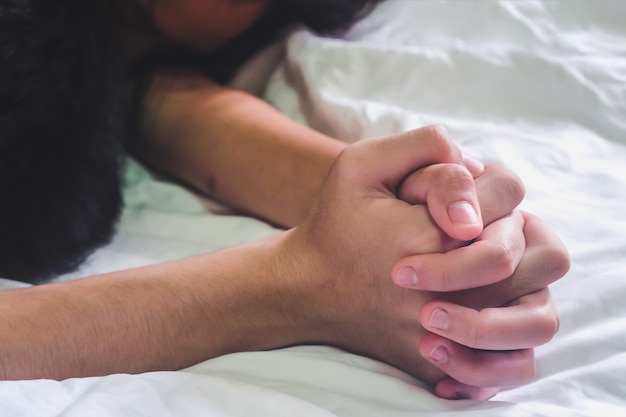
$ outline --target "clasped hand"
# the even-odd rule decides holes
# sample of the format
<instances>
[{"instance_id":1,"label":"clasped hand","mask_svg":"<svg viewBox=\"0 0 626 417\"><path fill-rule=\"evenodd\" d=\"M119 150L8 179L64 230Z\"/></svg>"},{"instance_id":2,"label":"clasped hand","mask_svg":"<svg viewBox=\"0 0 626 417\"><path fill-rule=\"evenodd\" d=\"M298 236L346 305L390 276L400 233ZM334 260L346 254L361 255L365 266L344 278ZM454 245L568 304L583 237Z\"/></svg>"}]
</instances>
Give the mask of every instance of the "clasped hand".
<instances>
[{"instance_id":1,"label":"clasped hand","mask_svg":"<svg viewBox=\"0 0 626 417\"><path fill-rule=\"evenodd\" d=\"M361 142L349 147L340 155L306 221L290 231L289 248L299 261L302 277L308 277L310 315L320 328L315 341L325 343L381 360L435 385L435 392L439 397L487 399L501 389L528 383L535 375L533 348L550 340L558 329L558 314L547 286L564 275L569 267L569 258L561 242L544 222L531 214L515 210L524 195L524 189L518 177L503 167L467 163L441 127L427 127L391 137Z\"/></svg>"}]
</instances>

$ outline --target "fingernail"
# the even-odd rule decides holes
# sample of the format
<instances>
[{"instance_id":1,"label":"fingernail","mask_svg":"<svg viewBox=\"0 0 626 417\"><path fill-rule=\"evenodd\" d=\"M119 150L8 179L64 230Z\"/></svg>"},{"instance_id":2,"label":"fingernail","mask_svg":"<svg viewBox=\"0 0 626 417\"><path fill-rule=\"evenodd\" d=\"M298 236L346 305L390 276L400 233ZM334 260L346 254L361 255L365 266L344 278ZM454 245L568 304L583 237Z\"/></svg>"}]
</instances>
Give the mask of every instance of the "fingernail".
<instances>
[{"instance_id":1,"label":"fingernail","mask_svg":"<svg viewBox=\"0 0 626 417\"><path fill-rule=\"evenodd\" d=\"M462 391L457 391L453 393L446 399L453 400L460 400L471 399L471 395Z\"/></svg>"},{"instance_id":2,"label":"fingernail","mask_svg":"<svg viewBox=\"0 0 626 417\"><path fill-rule=\"evenodd\" d=\"M443 346L438 346L430 352L429 356L431 360L438 363L442 363L447 361L448 359L448 353L447 349Z\"/></svg>"},{"instance_id":3,"label":"fingernail","mask_svg":"<svg viewBox=\"0 0 626 417\"><path fill-rule=\"evenodd\" d=\"M437 308L432 313L429 320L429 325L434 328L441 330L446 330L449 325L449 318L447 313L445 310Z\"/></svg>"},{"instance_id":4,"label":"fingernail","mask_svg":"<svg viewBox=\"0 0 626 417\"><path fill-rule=\"evenodd\" d=\"M475 176L479 175L483 172L485 168L483 163L477 159L467 154L463 153L462 158L464 164L467 169Z\"/></svg>"},{"instance_id":5,"label":"fingernail","mask_svg":"<svg viewBox=\"0 0 626 417\"><path fill-rule=\"evenodd\" d=\"M413 287L417 286L417 276L415 271L413 268L404 266L399 269L396 274L396 281L398 285L405 287Z\"/></svg>"},{"instance_id":6,"label":"fingernail","mask_svg":"<svg viewBox=\"0 0 626 417\"><path fill-rule=\"evenodd\" d=\"M454 223L461 224L475 224L479 222L479 218L477 213L471 204L465 201L462 201L451 204L448 209L448 213L450 218Z\"/></svg>"}]
</instances>

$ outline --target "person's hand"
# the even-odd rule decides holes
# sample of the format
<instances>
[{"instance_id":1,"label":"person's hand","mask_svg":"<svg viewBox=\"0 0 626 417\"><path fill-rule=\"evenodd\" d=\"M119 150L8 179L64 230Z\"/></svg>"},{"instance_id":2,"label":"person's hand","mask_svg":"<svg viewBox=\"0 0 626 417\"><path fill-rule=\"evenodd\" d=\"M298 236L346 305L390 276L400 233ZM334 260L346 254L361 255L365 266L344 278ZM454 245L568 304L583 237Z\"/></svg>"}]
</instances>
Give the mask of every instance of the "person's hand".
<instances>
[{"instance_id":1,"label":"person's hand","mask_svg":"<svg viewBox=\"0 0 626 417\"><path fill-rule=\"evenodd\" d=\"M400 286L425 291L448 292L437 296L443 300L427 302L420 313L421 321L425 328L433 333L426 336L419 345L422 355L450 376L439 381L434 391L441 397L485 399L496 393L498 389L520 385L530 381L535 374L535 363L532 348L550 340L558 330L559 322L558 314L547 287L553 281L562 277L569 269L569 259L566 250L558 238L542 220L528 213L517 212L501 217L501 201L524 192L519 180L498 181L502 186L494 188L494 177L513 174L498 166L487 166L483 177L476 180L476 186L486 227L478 238L468 246L461 241L445 237L442 245L446 253L419 255L403 259L394 266L394 280ZM404 182L399 192L401 198L414 204L428 204L431 209L441 211L440 204L428 202L423 191L424 183L433 182L433 189L443 192L441 166L433 165L411 174ZM519 295L500 306L493 301L506 299L507 295ZM480 287L473 290L469 288L468 283ZM438 221L445 227L445 221ZM404 282L398 280L402 275Z\"/></svg>"},{"instance_id":2,"label":"person's hand","mask_svg":"<svg viewBox=\"0 0 626 417\"><path fill-rule=\"evenodd\" d=\"M500 219L500 202L507 199L506 194L519 194L521 190L516 181L500 182L504 186L494 191L494 175L510 175L500 166L487 166L484 176L475 182L486 227L482 234L470 245L445 237L442 245L445 249L458 248L444 253L420 255L403 259L395 265L393 277L397 285L424 291L448 292L437 296L448 301L431 301L421 309L421 323L432 333L424 337L420 345L422 355L450 376L439 381L434 391L443 398L462 398L485 399L495 394L498 389L520 385L530 381L536 372L532 348L550 340L559 328L559 322L556 307L551 298L547 285L563 276L570 266L567 252L558 238L542 220L528 213L514 212ZM424 183L440 181L434 189L443 192L441 166L434 165L415 172L406 179L399 193L400 197L415 204L425 204ZM500 308L493 301L506 299L507 295L518 294L519 298L511 299ZM441 213L441 204L428 204ZM479 286L488 285L483 288L469 289L467 284Z\"/></svg>"},{"instance_id":3,"label":"person's hand","mask_svg":"<svg viewBox=\"0 0 626 417\"><path fill-rule=\"evenodd\" d=\"M421 323L430 332L420 341L419 352L449 376L438 381L434 391L438 396L451 399L459 398L488 399L500 389L522 385L533 379L535 372L535 362L532 348L549 341L558 330L559 322L556 307L546 286L566 273L568 266L567 255L559 240L541 220L527 213L515 212L510 216L486 227L484 233L471 245L445 253L424 255L411 259L412 264L422 279L414 288L452 292L437 295L437 299L425 304L420 313ZM514 237L503 239L505 247L499 256L500 260L481 261L482 244L488 244L489 235L498 225L523 233L522 245L515 249ZM497 279L517 264L510 278L488 286L458 291L451 290L466 287L467 282L480 283L488 276ZM506 299L513 294L526 294L499 306L494 301ZM520 260L514 253L521 250L523 254ZM463 261L464 256L473 257L474 261ZM501 229L498 234L505 237L508 232ZM491 254L497 254L499 249L490 249Z\"/></svg>"},{"instance_id":4,"label":"person's hand","mask_svg":"<svg viewBox=\"0 0 626 417\"><path fill-rule=\"evenodd\" d=\"M472 176L464 169L458 169L463 156L440 129L429 127L388 138L358 143L347 148L338 159L327 179L320 196L305 223L292 230L288 245L292 256L298 258L300 273L294 279L307 280L308 316L317 325L318 335L312 342L326 343L382 360L430 382L440 381L444 374L417 353L425 333L420 321L420 310L435 297L435 293L401 288L385 278L399 260L415 259L415 255L433 256L443 251L450 241L447 234L463 241L481 237L483 220L492 226L493 233L483 232L484 244L467 246L456 270L487 271L488 278L480 276L465 280L465 289L508 278L512 269L502 268L502 239L507 237L516 248L512 253L523 253L524 243L520 245L519 218L514 216L504 217L516 207L524 194L517 178L505 172L485 173L480 178L489 181L486 200L499 201L485 219L481 219ZM441 207L450 222L439 229L425 204L410 204L395 197L403 180L416 170L436 163L444 163L442 169L455 179L441 184L432 178L421 190L419 197ZM473 297L488 302L490 306L501 306L514 299L545 287L546 279L535 280L526 278L527 282L498 287L498 291L489 287L474 289ZM459 356L456 361L471 367L473 358ZM428 189L438 190L431 195L439 198L428 199ZM504 257L512 266L520 259ZM456 296L460 302L466 302L461 291ZM462 280L450 274L450 282ZM459 207L467 216L457 216ZM553 317L557 314L553 309L547 316ZM476 372L481 372L477 363Z\"/></svg>"}]
</instances>

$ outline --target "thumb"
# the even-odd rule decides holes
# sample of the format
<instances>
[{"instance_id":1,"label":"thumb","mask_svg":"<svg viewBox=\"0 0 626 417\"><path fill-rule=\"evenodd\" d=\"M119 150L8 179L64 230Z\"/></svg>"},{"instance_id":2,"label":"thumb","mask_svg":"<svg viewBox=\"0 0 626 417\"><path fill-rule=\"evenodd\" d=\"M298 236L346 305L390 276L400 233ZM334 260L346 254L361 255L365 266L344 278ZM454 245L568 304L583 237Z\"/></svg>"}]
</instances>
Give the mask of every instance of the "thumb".
<instances>
[{"instance_id":1,"label":"thumb","mask_svg":"<svg viewBox=\"0 0 626 417\"><path fill-rule=\"evenodd\" d=\"M454 145L445 129L441 126L433 125L386 137L360 142L345 150L351 152L353 163L357 166L346 165L346 173L352 178L356 185L364 185L379 189L381 185L395 195L398 188L403 179L413 172L425 166L437 163L454 163L463 164L463 156L460 150Z\"/></svg>"}]
</instances>

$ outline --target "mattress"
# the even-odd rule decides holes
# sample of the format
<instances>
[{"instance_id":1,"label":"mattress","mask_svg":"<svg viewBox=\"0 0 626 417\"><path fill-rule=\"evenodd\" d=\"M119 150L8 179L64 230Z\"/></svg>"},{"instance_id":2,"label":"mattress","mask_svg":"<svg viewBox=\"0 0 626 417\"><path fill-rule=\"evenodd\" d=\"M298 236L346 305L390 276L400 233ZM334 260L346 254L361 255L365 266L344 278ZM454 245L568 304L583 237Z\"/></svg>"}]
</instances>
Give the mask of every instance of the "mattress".
<instances>
[{"instance_id":1,"label":"mattress","mask_svg":"<svg viewBox=\"0 0 626 417\"><path fill-rule=\"evenodd\" d=\"M492 0L437 1L389 0L340 38L320 37L300 28L250 61L234 81L235 86L259 95L289 117L349 143L435 123L444 124L457 144L466 152L486 162L504 164L519 174L528 189L522 207L544 218L561 237L572 257L571 271L551 287L561 315L561 328L554 339L536 350L538 373L530 385L503 391L487 402L442 400L434 396L427 385L388 365L326 346L300 346L264 352L237 353L216 358L179 371L69 379L0 382L0 416L148 416L152 417L241 416L356 417L477 416L625 416L626 408L626 3L621 0L498 1ZM253 241L279 231L256 219L238 215L175 184L154 175L130 158L126 166L125 207L118 231L111 244L94 253L79 271L59 278L63 280L175 259ZM2 288L21 284L2 280Z\"/></svg>"}]
</instances>

